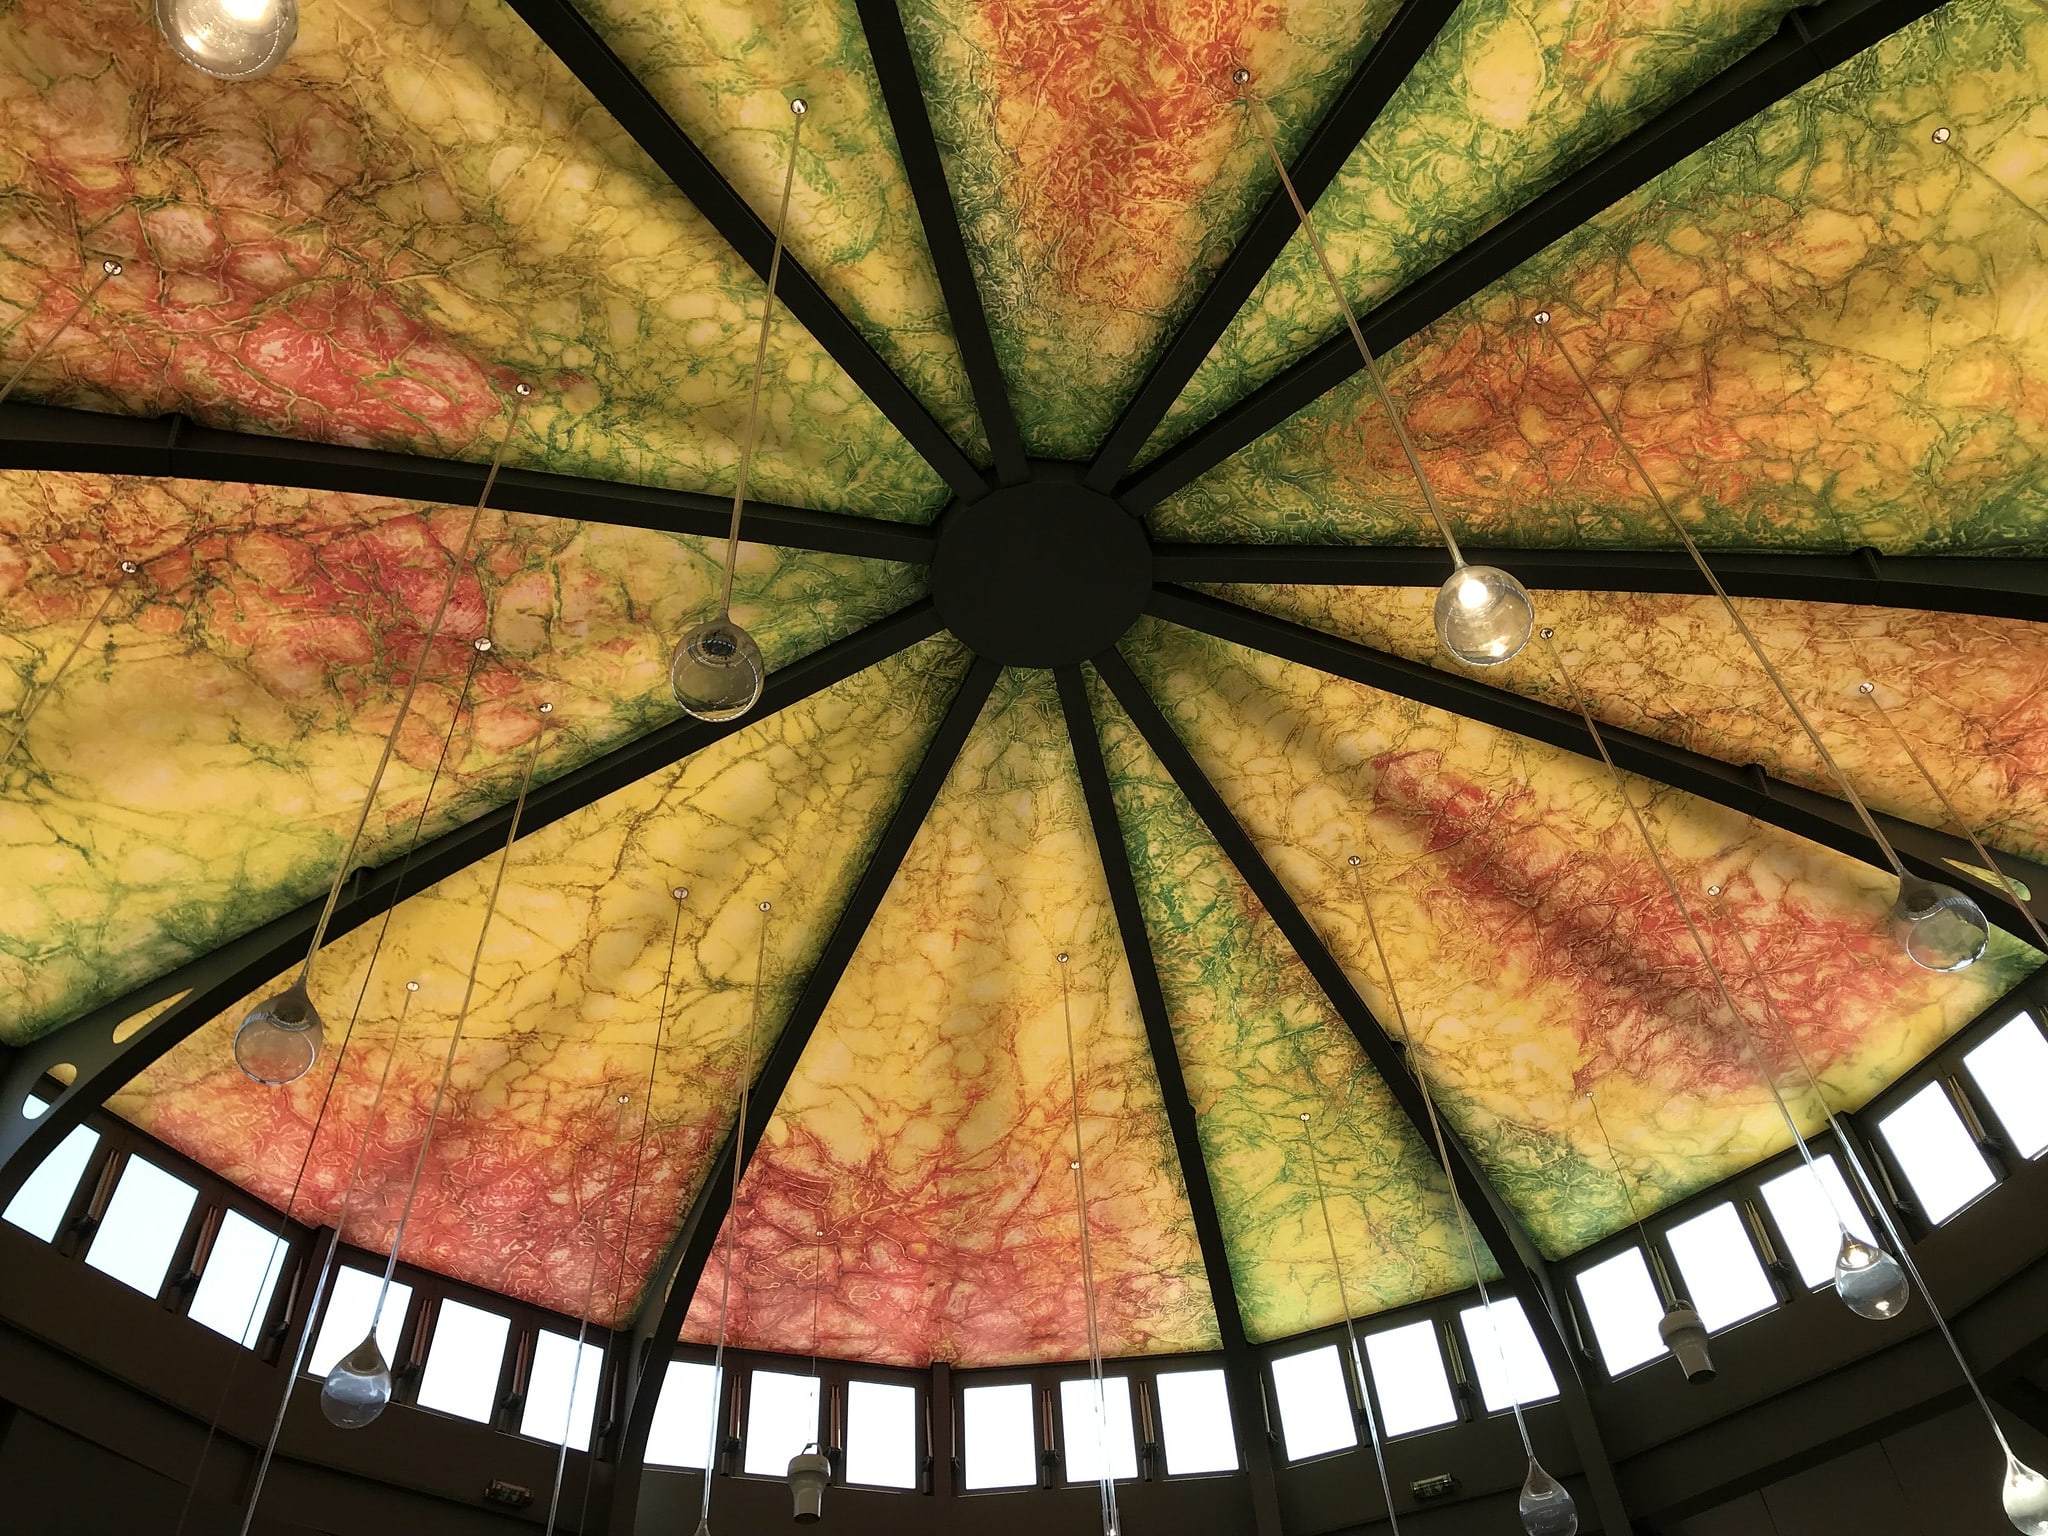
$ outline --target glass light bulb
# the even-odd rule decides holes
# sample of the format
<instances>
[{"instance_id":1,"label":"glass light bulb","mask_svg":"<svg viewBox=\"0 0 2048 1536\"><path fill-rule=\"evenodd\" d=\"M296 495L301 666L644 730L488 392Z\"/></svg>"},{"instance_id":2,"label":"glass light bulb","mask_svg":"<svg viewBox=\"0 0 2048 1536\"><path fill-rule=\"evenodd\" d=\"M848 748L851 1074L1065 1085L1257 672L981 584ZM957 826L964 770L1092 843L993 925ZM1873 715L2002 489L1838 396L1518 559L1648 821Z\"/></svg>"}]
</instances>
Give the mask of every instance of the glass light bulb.
<instances>
[{"instance_id":1,"label":"glass light bulb","mask_svg":"<svg viewBox=\"0 0 2048 1536\"><path fill-rule=\"evenodd\" d=\"M1873 1320L1885 1320L1901 1315L1911 1298L1911 1285L1901 1264L1885 1250L1864 1242L1845 1230L1836 1260L1834 1286L1842 1302L1855 1314Z\"/></svg>"},{"instance_id":2,"label":"glass light bulb","mask_svg":"<svg viewBox=\"0 0 2048 1536\"><path fill-rule=\"evenodd\" d=\"M744 715L759 700L767 673L759 647L746 631L726 617L701 623L685 633L675 649L670 672L671 685L682 708L693 717L710 722L728 721Z\"/></svg>"},{"instance_id":3,"label":"glass light bulb","mask_svg":"<svg viewBox=\"0 0 2048 1536\"><path fill-rule=\"evenodd\" d=\"M1904 951L1917 965L1936 972L1952 972L1969 966L1985 955L1990 927L1979 905L1967 895L1952 887L1909 876L1902 879L1893 912L1894 932Z\"/></svg>"},{"instance_id":4,"label":"glass light bulb","mask_svg":"<svg viewBox=\"0 0 2048 1536\"><path fill-rule=\"evenodd\" d=\"M2015 1529L2030 1536L2048 1536L2048 1480L2008 1451L2006 1472L2001 1492L2004 1510Z\"/></svg>"},{"instance_id":5,"label":"glass light bulb","mask_svg":"<svg viewBox=\"0 0 2048 1536\"><path fill-rule=\"evenodd\" d=\"M156 0L156 23L171 47L185 62L213 77L231 80L255 79L271 72L282 62L296 38L298 26L297 0Z\"/></svg>"},{"instance_id":6,"label":"glass light bulb","mask_svg":"<svg viewBox=\"0 0 2048 1536\"><path fill-rule=\"evenodd\" d=\"M259 1082L271 1085L287 1084L306 1074L319 1058L322 1041L322 1019L310 1000L302 977L281 992L256 1005L237 1030L234 1042L234 1057L245 1074Z\"/></svg>"},{"instance_id":7,"label":"glass light bulb","mask_svg":"<svg viewBox=\"0 0 2048 1536\"><path fill-rule=\"evenodd\" d=\"M1528 1473L1518 1499L1518 1510L1527 1536L1577 1536L1578 1520L1575 1506L1568 1493L1532 1456L1529 1461Z\"/></svg>"},{"instance_id":8,"label":"glass light bulb","mask_svg":"<svg viewBox=\"0 0 2048 1536\"><path fill-rule=\"evenodd\" d=\"M1479 666L1499 665L1519 653L1533 633L1534 606L1525 588L1511 574L1491 566L1465 565L1453 573L1440 588L1434 607L1434 625L1442 645L1462 661Z\"/></svg>"},{"instance_id":9,"label":"glass light bulb","mask_svg":"<svg viewBox=\"0 0 2048 1536\"><path fill-rule=\"evenodd\" d=\"M323 1414L332 1424L345 1429L363 1428L377 1419L391 1399L392 1376L373 1331L330 1370L321 1388L320 1401Z\"/></svg>"}]
</instances>

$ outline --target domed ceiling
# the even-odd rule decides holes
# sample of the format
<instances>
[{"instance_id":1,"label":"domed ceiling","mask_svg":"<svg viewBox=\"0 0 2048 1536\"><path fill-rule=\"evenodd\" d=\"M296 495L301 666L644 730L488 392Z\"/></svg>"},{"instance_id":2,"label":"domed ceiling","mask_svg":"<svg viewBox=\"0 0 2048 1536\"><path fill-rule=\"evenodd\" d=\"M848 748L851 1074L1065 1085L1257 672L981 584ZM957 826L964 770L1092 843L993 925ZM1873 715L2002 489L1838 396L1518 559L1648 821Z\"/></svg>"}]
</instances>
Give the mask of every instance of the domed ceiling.
<instances>
[{"instance_id":1,"label":"domed ceiling","mask_svg":"<svg viewBox=\"0 0 2048 1536\"><path fill-rule=\"evenodd\" d=\"M1783 1149L1784 1129L1590 744L1513 725L1572 705L1541 646L1481 673L1435 649L1428 514L1305 242L1276 236L1207 342L1186 329L1287 207L1229 77L1249 65L1289 161L1324 163L1315 214L1458 537L1493 552L1670 553L1671 533L1555 348L1566 346L1707 552L2048 557L2047 11L1983 0L1886 15L1695 150L1627 161L1652 126L1780 35L1779 0L1431 4L1354 0L905 0L802 0L306 0L298 45L272 78L222 86L179 65L136 0L20 0L0 17L0 363L32 363L0 413L0 704L21 708L114 588L101 622L0 773L0 1040L23 1045L131 998L160 1009L204 957L323 897L409 680L420 688L369 825L366 865L505 812L539 730L537 783L599 785L516 840L404 1258L560 1310L624 1319L720 1173L741 1076L781 1043L791 1059L683 1330L715 1332L719 1265L732 1249L734 1344L906 1364L996 1365L1085 1355L1066 1039L1070 1004L1106 1353L1213 1349L1223 1280L1253 1341L1338 1318L1300 1117L1308 1114L1354 1305L1383 1310L1470 1284L1444 1175L1296 917L1379 1021L1394 1019L1347 861L1355 854L1444 1117L1543 1255L1567 1256L1628 1219L1585 1096L1595 1092L1639 1202L1654 1210ZM329 1051L286 1089L243 1078L229 1041L263 984L152 1061L112 1102L132 1122L267 1199L330 1223L365 1145L347 1238L388 1243L463 994L503 831L464 866L336 938L317 971ZM2042 963L2003 926L1969 970L1917 970L1891 940L1887 870L1689 786L1630 779L1679 880L1736 995L1760 1022L1765 1000L1738 933L1838 1105L1860 1104ZM1854 693L1865 677L1993 847L2048 861L2048 626L1965 598L1936 613L1815 590L1735 599L1855 783L1892 824L1943 829L1941 805ZM1342 563L1304 585L1240 576L1136 620L1105 669L994 668L933 616L928 532L995 481L1082 479L1092 463L1160 546L1289 546ZM1601 720L1689 759L1829 796L1836 788L1716 604L1681 580L1650 591L1544 587L1537 606ZM773 337L734 610L790 685L736 727L670 753L669 648L715 605L772 217L795 94L809 101L789 225L794 274ZM57 469L47 447L174 412L270 472L76 452ZM1414 295L1471 264L1618 155L1635 177L1433 309ZM1180 622L1206 599L1373 662L1380 686ZM435 471L492 457L515 379L534 383L471 559L459 559L479 476ZM935 144L953 218L913 189ZM1195 1207L1213 1206L1228 1276L1206 1264ZM104 256L125 264L58 334ZM1199 1145L1176 1149L1172 1107L1184 1093ZM421 641L452 574L450 618L424 658ZM1155 975L1173 1062L1145 1025ZM1068 592L1026 591L1056 625Z\"/></svg>"}]
</instances>

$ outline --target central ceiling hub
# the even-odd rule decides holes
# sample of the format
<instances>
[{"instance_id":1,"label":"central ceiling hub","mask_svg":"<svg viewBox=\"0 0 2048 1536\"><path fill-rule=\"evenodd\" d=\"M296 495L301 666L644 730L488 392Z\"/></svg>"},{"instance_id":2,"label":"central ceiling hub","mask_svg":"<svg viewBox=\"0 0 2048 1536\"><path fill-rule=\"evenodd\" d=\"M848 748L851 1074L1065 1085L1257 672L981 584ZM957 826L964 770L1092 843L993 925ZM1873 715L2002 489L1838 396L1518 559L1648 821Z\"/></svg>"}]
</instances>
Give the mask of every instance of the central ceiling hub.
<instances>
[{"instance_id":1,"label":"central ceiling hub","mask_svg":"<svg viewBox=\"0 0 2048 1536\"><path fill-rule=\"evenodd\" d=\"M1141 524L1111 498L1078 484L1078 466L1034 466L1033 481L996 489L975 502L954 507L942 518L931 574L934 604L951 632L980 656L1011 666L1050 667L1076 664L1111 647L1142 613L1151 587L1151 547Z\"/></svg>"}]
</instances>

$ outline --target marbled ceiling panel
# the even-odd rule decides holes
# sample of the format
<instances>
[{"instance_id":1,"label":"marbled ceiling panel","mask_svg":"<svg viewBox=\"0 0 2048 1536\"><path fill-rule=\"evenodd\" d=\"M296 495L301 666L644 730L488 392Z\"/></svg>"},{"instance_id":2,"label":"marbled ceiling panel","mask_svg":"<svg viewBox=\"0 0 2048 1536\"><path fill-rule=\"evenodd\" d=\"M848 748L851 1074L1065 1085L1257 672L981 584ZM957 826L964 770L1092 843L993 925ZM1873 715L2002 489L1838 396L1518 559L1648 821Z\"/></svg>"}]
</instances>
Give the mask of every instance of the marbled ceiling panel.
<instances>
[{"instance_id":1,"label":"marbled ceiling panel","mask_svg":"<svg viewBox=\"0 0 2048 1536\"><path fill-rule=\"evenodd\" d=\"M1134 0L1088 7L1057 0L915 0L904 12L962 224L1027 445L1036 455L1086 458L1115 421L1178 322L1275 185L1261 146L1246 132L1230 75L1240 62L1254 70L1273 103L1282 153L1291 155L1326 110L1396 8L1392 0Z\"/></svg>"},{"instance_id":2,"label":"marbled ceiling panel","mask_svg":"<svg viewBox=\"0 0 2048 1536\"><path fill-rule=\"evenodd\" d=\"M606 1256L597 1322L610 1323L612 1270L624 1245L627 1309L731 1126L733 1096L752 1016L761 899L773 902L758 1039L773 1040L963 670L964 654L943 637L930 641L519 840L513 850L403 1253L408 1262L572 1314L582 1309L594 1245ZM324 951L313 990L330 1023L324 1063L288 1089L255 1085L231 1061L232 1032L253 996L181 1043L111 1101L128 1120L281 1207L317 1128L296 1213L312 1223L333 1223L365 1131L375 1132L348 1222L348 1239L373 1249L389 1243L458 1014L497 862L495 855L401 904L380 947L377 923L354 930ZM406 979L421 980L376 1121L370 1115ZM651 1105L646 1152L635 1170L640 1108ZM315 1119L335 1061L340 1073L324 1119ZM346 1054L340 1040L360 997L360 1025ZM627 1239L623 1210L637 1182L637 1216ZM615 1099L631 1094L625 1130Z\"/></svg>"},{"instance_id":3,"label":"marbled ceiling panel","mask_svg":"<svg viewBox=\"0 0 2048 1536\"><path fill-rule=\"evenodd\" d=\"M1998 0L1955 0L1736 129L1529 261L1394 353L1388 371L1454 529L1478 544L1668 548L1675 539L1555 348L1567 347L1696 538L1708 546L1940 552L2048 550L2048 329L2036 321L2048 293L2048 130L2035 108L2048 89L2048 12ZM1159 509L1154 529L1170 537L1414 544L1431 538L1423 506L1382 411L1356 378L1213 470ZM1546 336L1531 320L1541 308L1554 315Z\"/></svg>"},{"instance_id":4,"label":"marbled ceiling panel","mask_svg":"<svg viewBox=\"0 0 2048 1536\"><path fill-rule=\"evenodd\" d=\"M1245 1326L1256 1341L1337 1323L1344 1316L1314 1181L1320 1171L1351 1310L1361 1316L1470 1285L1471 1267L1438 1163L1303 966L1123 713L1098 686L1096 710L1125 841L1172 1022ZM1304 1138L1314 1132L1314 1163Z\"/></svg>"},{"instance_id":5,"label":"marbled ceiling panel","mask_svg":"<svg viewBox=\"0 0 2048 1536\"><path fill-rule=\"evenodd\" d=\"M1102 1345L1109 1356L1214 1349L1216 1327L1186 1196L1050 673L1011 669L1003 675L822 1018L767 1129L689 1312L685 1338L715 1338L723 1263L733 1257L730 1342L747 1347L917 1365L936 1360L978 1366L1084 1357L1088 1351L1075 1186L1073 1108L1059 953L1065 950Z\"/></svg>"},{"instance_id":6,"label":"marbled ceiling panel","mask_svg":"<svg viewBox=\"0 0 2048 1536\"><path fill-rule=\"evenodd\" d=\"M0 771L0 843L10 874L0 899L0 1040L28 1040L317 895L332 879L473 510L330 493L101 476L0 473L0 740L8 739L118 580L101 622ZM362 859L382 863L406 846L445 742L450 756L425 827L430 836L511 798L539 699L553 701L557 725L539 772L544 780L677 716L665 669L674 636L716 602L722 542L494 512L484 516L367 831ZM913 567L746 545L738 572L735 615L758 635L770 666L783 665L915 599L924 579ZM470 710L453 720L470 669ZM487 633L494 648L480 659L471 641ZM138 562L139 574L120 580L120 559Z\"/></svg>"},{"instance_id":7,"label":"marbled ceiling panel","mask_svg":"<svg viewBox=\"0 0 2048 1536\"><path fill-rule=\"evenodd\" d=\"M1582 1096L1594 1091L1651 1210L1778 1152L1790 1141L1603 767L1586 759L1149 619L1125 652L1234 811L1384 1019L1391 1019L1345 860L1358 853L1416 1040L1445 1112L1548 1253L1566 1254L1624 1224L1627 1216ZM1753 1027L1765 1016L1729 924L1738 921L1769 977L1772 995L1836 1103L1858 1106L2033 970L2042 957L2001 931L1977 966L1948 976L1917 970L1893 943L1887 918L1895 890L1890 875L1665 787L1629 781L1682 890L1697 904L1719 968L1736 984ZM1726 908L1709 907L1708 885L1726 890Z\"/></svg>"},{"instance_id":8,"label":"marbled ceiling panel","mask_svg":"<svg viewBox=\"0 0 2048 1536\"><path fill-rule=\"evenodd\" d=\"M522 376L538 389L510 463L695 490L730 487L764 287L508 6L489 0L369 0L353 6L307 5L293 53L272 78L223 86L178 63L152 26L147 0L23 1L0 22L0 309L16 322L0 350L9 372L60 324L104 255L127 265L28 374L16 397L145 416L180 410L211 425L474 459L489 458L503 428L498 397ZM897 518L925 518L944 496L941 483L823 351L785 313L772 342L755 492L764 498Z\"/></svg>"}]
</instances>

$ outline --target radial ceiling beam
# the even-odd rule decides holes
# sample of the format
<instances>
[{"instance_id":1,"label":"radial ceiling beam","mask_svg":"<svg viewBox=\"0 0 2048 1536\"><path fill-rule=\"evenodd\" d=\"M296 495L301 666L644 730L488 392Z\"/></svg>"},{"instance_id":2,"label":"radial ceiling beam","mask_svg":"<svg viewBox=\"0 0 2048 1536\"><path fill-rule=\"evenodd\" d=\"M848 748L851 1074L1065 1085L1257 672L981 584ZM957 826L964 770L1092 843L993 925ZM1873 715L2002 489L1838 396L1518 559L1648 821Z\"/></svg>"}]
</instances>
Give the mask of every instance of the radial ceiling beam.
<instances>
[{"instance_id":1,"label":"radial ceiling beam","mask_svg":"<svg viewBox=\"0 0 2048 1536\"><path fill-rule=\"evenodd\" d=\"M1595 755L1581 716L1470 678L1396 656L1184 589L1159 587L1147 608L1152 616L1586 757ZM1755 766L1738 766L1624 729L1603 725L1602 732L1618 767L1876 866L1888 867L1849 804L1828 795L1771 777ZM1968 840L1874 811L1876 820L1909 868L1927 878L1966 886L1992 920L2011 933L2029 931L2010 889L1966 873L1977 861ZM2001 856L2007 870L2029 888L2032 909L2048 921L2048 867L2008 854Z\"/></svg>"},{"instance_id":2,"label":"radial ceiling beam","mask_svg":"<svg viewBox=\"0 0 2048 1536\"><path fill-rule=\"evenodd\" d=\"M732 1200L735 1158L742 1178L809 1041L984 706L1002 667L977 657L960 686L901 797L754 1082L750 1115L743 1139L728 1132L668 1250L648 1279L634 1324L631 1356L635 1366L619 1455L609 1528L619 1536L630 1536L636 1523L639 1479L667 1359L666 1348L677 1340Z\"/></svg>"},{"instance_id":3,"label":"radial ceiling beam","mask_svg":"<svg viewBox=\"0 0 2048 1536\"><path fill-rule=\"evenodd\" d=\"M1209 779L1148 691L1116 651L1095 657L1094 665L1153 752L1346 1025L1432 1159L1439 1157L1423 1090L1403 1051L1352 985L1344 969ZM1601 1530L1625 1533L1631 1529L1610 1461L1579 1375L1579 1360L1559 1325L1560 1304L1545 1262L1532 1238L1455 1130L1443 1125L1447 1175L1510 1288L1523 1299L1527 1315L1559 1385L1564 1416L1599 1513Z\"/></svg>"},{"instance_id":4,"label":"radial ceiling beam","mask_svg":"<svg viewBox=\"0 0 2048 1536\"><path fill-rule=\"evenodd\" d=\"M764 282L775 242L772 231L569 0L508 0L512 8ZM810 274L785 247L778 282L778 295L790 312L957 494L969 500L986 489L986 482L963 451Z\"/></svg>"},{"instance_id":5,"label":"radial ceiling beam","mask_svg":"<svg viewBox=\"0 0 2048 1536\"><path fill-rule=\"evenodd\" d=\"M1282 1526L1259 1364L1246 1335L1215 1199L1152 948L1083 677L1078 668L1060 668L1055 676L1094 836L1138 1002L1210 1288L1222 1346L1237 1448L1251 1486L1254 1529L1260 1536L1281 1536Z\"/></svg>"},{"instance_id":6,"label":"radial ceiling beam","mask_svg":"<svg viewBox=\"0 0 2048 1536\"><path fill-rule=\"evenodd\" d=\"M0 469L134 475L297 488L458 505L475 505L486 481L487 465L215 429L173 415L148 420L64 408L0 404ZM499 471L490 505L502 511L723 539L730 525L731 499L508 467ZM746 510L747 542L904 562L929 562L936 535L927 527L749 501Z\"/></svg>"},{"instance_id":7,"label":"radial ceiling beam","mask_svg":"<svg viewBox=\"0 0 2048 1536\"><path fill-rule=\"evenodd\" d=\"M1826 0L1788 13L1775 36L1359 319L1375 354L1387 353L1614 203L1644 186L1716 138L1887 36L1936 9L1942 0ZM1122 486L1117 494L1132 511L1141 514L1347 380L1361 368L1360 358L1347 332L1339 334L1185 438Z\"/></svg>"},{"instance_id":8,"label":"radial ceiling beam","mask_svg":"<svg viewBox=\"0 0 2048 1536\"><path fill-rule=\"evenodd\" d=\"M954 336L992 452L997 478L1004 484L1020 483L1027 475L1026 453L926 104L925 97L896 0L857 0L857 7L904 168L919 214Z\"/></svg>"},{"instance_id":9,"label":"radial ceiling beam","mask_svg":"<svg viewBox=\"0 0 2048 1536\"><path fill-rule=\"evenodd\" d=\"M1900 608L2042 621L2048 618L2048 560L2026 558L1885 556L1870 548L1852 556L1785 551L1708 554L1722 585L1734 596ZM1154 577L1163 582L1438 587L1451 570L1443 547L1163 544L1154 549ZM1651 551L1486 549L1466 546L1469 561L1509 568L1529 589L1703 595L1709 590L1685 553Z\"/></svg>"},{"instance_id":10,"label":"radial ceiling beam","mask_svg":"<svg viewBox=\"0 0 2048 1536\"><path fill-rule=\"evenodd\" d=\"M324 901L324 895L7 1055L0 1067L0 1207L10 1200L28 1174L96 1107L177 1044L302 959ZM715 724L683 718L619 747L530 791L520 829L522 839L650 774L654 774L939 632L929 600L920 603L770 674L757 709L740 720ZM423 844L409 857L357 872L345 885L327 936L330 943L413 895L503 848L513 809L508 803ZM62 1064L76 1070L70 1086L36 1119L21 1112L38 1086ZM124 1040L115 1035L120 1025L142 1010L182 992L187 995Z\"/></svg>"},{"instance_id":11,"label":"radial ceiling beam","mask_svg":"<svg viewBox=\"0 0 2048 1536\"><path fill-rule=\"evenodd\" d=\"M1218 340L1249 299L1298 228L1298 218L1284 189L1277 186L1169 343L1097 453L1084 480L1091 488L1108 493L1116 486ZM1391 96L1411 72L1457 7L1457 0L1405 0L1300 151L1289 172L1306 206L1313 207L1376 121Z\"/></svg>"}]
</instances>

